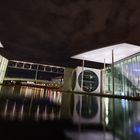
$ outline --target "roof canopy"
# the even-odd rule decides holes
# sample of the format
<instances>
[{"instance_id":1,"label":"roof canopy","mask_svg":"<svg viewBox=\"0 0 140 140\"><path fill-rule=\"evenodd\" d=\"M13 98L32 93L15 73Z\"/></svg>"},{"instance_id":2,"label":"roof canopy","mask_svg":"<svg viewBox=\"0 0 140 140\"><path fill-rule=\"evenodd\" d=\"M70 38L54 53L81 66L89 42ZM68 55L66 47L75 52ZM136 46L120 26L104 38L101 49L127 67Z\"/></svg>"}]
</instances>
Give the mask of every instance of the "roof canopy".
<instances>
[{"instance_id":1,"label":"roof canopy","mask_svg":"<svg viewBox=\"0 0 140 140\"><path fill-rule=\"evenodd\" d=\"M126 43L122 43L120 44L114 45L98 49L90 51L76 55L71 57L71 58L84 60L96 62L104 63L105 60L105 63L110 64L112 63L112 49L114 53L114 62L118 61L125 58L137 53L140 52L140 46L138 46Z\"/></svg>"}]
</instances>

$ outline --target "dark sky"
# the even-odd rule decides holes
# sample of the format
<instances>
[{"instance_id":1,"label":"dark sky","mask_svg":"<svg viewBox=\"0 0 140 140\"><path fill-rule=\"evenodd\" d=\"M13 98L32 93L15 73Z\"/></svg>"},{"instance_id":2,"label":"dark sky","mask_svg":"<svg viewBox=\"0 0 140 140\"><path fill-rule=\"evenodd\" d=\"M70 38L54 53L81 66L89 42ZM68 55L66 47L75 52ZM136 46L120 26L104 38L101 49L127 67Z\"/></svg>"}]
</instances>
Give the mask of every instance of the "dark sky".
<instances>
[{"instance_id":1,"label":"dark sky","mask_svg":"<svg viewBox=\"0 0 140 140\"><path fill-rule=\"evenodd\" d=\"M112 45L118 43L125 42L140 45L140 0L0 0L0 40L3 44L5 48L1 52L2 54L10 59L16 59L28 61L38 62L47 64L51 64L68 66L77 65L81 63L75 60L71 60L70 56L97 48L104 47L108 45Z\"/></svg>"}]
</instances>

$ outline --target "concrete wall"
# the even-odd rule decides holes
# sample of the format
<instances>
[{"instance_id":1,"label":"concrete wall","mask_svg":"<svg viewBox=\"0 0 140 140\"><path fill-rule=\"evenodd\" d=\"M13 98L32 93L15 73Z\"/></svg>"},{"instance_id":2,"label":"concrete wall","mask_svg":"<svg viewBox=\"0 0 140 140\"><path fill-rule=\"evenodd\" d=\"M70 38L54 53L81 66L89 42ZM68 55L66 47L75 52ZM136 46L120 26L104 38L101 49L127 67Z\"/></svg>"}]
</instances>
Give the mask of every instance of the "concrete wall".
<instances>
[{"instance_id":1,"label":"concrete wall","mask_svg":"<svg viewBox=\"0 0 140 140\"><path fill-rule=\"evenodd\" d=\"M72 94L67 92L63 92L62 95L62 100L61 105L62 103L61 108L61 118L64 119L71 119L71 111L73 104L73 96ZM64 91L68 91L71 90L71 85L72 73L73 69L71 68L66 68L64 74L64 84L63 89Z\"/></svg>"}]
</instances>

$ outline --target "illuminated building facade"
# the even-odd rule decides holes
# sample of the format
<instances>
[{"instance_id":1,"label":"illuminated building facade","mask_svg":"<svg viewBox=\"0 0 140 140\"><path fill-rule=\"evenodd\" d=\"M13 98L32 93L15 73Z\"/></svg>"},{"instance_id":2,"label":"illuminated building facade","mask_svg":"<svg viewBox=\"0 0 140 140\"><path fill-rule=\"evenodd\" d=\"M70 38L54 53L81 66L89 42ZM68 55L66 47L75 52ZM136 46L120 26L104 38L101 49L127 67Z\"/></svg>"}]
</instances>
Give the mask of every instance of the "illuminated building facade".
<instances>
[{"instance_id":1,"label":"illuminated building facade","mask_svg":"<svg viewBox=\"0 0 140 140\"><path fill-rule=\"evenodd\" d=\"M0 56L0 84L2 84L5 76L6 68L7 70L8 60L6 58L1 55Z\"/></svg>"},{"instance_id":2,"label":"illuminated building facade","mask_svg":"<svg viewBox=\"0 0 140 140\"><path fill-rule=\"evenodd\" d=\"M132 95L140 93L140 47L138 46L126 43L122 43L120 44L114 45L87 52L73 56L72 57L72 58L96 62L103 63L109 67L104 67L104 68L106 72L104 73L105 77L105 79L102 79L102 83L105 85L104 87L105 92L108 92L113 93L113 81L112 81L114 78L114 92L115 94L124 95Z\"/></svg>"},{"instance_id":3,"label":"illuminated building facade","mask_svg":"<svg viewBox=\"0 0 140 140\"><path fill-rule=\"evenodd\" d=\"M107 99L107 98L104 100L105 104L105 121L106 125L112 129L113 129L114 125L115 125L116 130L115 130L117 134L124 135L124 136L127 140L131 134L129 135L127 134L129 130L131 132L132 127L136 124L137 125L140 121L140 113L139 115L140 109L140 103L138 102L133 102L128 100L122 99L123 100L115 99ZM137 53L133 55L114 63L114 94L117 95L125 96L130 97L139 97L140 95L140 53ZM109 66L106 69L106 93L110 93L111 94L113 90L113 87L112 68L113 67ZM127 129L127 131L123 131L125 130L126 127ZM113 118L113 114L114 112L114 116ZM112 123L117 122L114 124ZM114 105L114 109L113 107Z\"/></svg>"},{"instance_id":4,"label":"illuminated building facade","mask_svg":"<svg viewBox=\"0 0 140 140\"><path fill-rule=\"evenodd\" d=\"M2 86L1 92L4 93L9 94L20 95L24 97L28 97L39 98L43 99L44 98L49 98L55 102L61 103L60 102L61 100L60 95L61 97L60 89L63 85L64 67L60 67L58 66L41 64L28 62L13 60L9 60L9 61L6 72L4 79L4 86Z\"/></svg>"},{"instance_id":5,"label":"illuminated building facade","mask_svg":"<svg viewBox=\"0 0 140 140\"><path fill-rule=\"evenodd\" d=\"M119 95L134 96L138 96L140 92L140 53L138 53L134 55L117 62L114 65L114 88L115 94ZM106 84L107 82L106 91L108 92L112 92L112 74L111 67L108 67L106 70Z\"/></svg>"},{"instance_id":6,"label":"illuminated building facade","mask_svg":"<svg viewBox=\"0 0 140 140\"><path fill-rule=\"evenodd\" d=\"M112 133L118 134L122 136L126 139L128 139L132 134L132 129L136 132L140 128L136 127L139 124L140 120L140 103L123 98L124 96L127 97L133 97L137 98L140 94L140 47L134 45L122 43L117 45L107 47L95 50L74 56L72 58L90 61L101 62L99 63L104 63L103 75L102 80L103 89L103 93L108 94L112 94L119 95L121 96L113 96L116 97L120 97L123 99L115 98L106 98L102 97L102 103L104 110L102 116L103 114L103 123L108 129L115 131ZM135 127L133 128L133 124ZM130 134L127 133L130 132Z\"/></svg>"}]
</instances>

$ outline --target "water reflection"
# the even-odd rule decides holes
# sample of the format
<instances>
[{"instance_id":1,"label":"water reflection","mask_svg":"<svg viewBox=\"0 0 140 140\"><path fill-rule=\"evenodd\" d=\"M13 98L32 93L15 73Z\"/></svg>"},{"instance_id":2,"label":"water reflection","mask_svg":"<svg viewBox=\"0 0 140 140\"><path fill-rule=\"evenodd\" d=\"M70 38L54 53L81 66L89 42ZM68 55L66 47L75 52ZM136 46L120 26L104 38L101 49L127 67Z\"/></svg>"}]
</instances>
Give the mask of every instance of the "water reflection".
<instances>
[{"instance_id":1,"label":"water reflection","mask_svg":"<svg viewBox=\"0 0 140 140\"><path fill-rule=\"evenodd\" d=\"M42 112L42 116L43 120L47 120L47 116L48 118L47 113L47 106L45 104L45 108L43 114Z\"/></svg>"},{"instance_id":2,"label":"water reflection","mask_svg":"<svg viewBox=\"0 0 140 140\"><path fill-rule=\"evenodd\" d=\"M23 119L24 111L24 104L22 104L21 107L19 114L19 119L22 120Z\"/></svg>"},{"instance_id":3,"label":"water reflection","mask_svg":"<svg viewBox=\"0 0 140 140\"><path fill-rule=\"evenodd\" d=\"M6 85L8 86L3 86L1 87L0 96L0 118L8 120L29 120L27 119L39 121L40 120L49 120L60 119L60 108L62 96L61 92L57 90L48 89L32 87L19 87L14 88L14 86L10 86Z\"/></svg>"},{"instance_id":4,"label":"water reflection","mask_svg":"<svg viewBox=\"0 0 140 140\"><path fill-rule=\"evenodd\" d=\"M79 138L81 140L87 139L102 140L110 140L108 139L117 140L132 140L132 139L136 140L140 139L140 102L131 100L121 99L116 99L105 97L99 97L88 95L79 95L71 93L63 93L55 91L48 90L44 90L44 93L40 90L43 95L38 94L39 96L23 96L23 94L20 94L6 93L7 89L6 90L2 90L0 98L0 115L1 119L10 120L21 120L19 121L28 120L33 120L37 121L37 122L41 120L45 121L50 120L58 120L60 121L64 119L70 120L72 124L74 129L70 130L64 128L65 135L69 138L74 140ZM29 89L29 95L32 93ZM79 124L81 128L79 132L79 130ZM81 108L80 105L80 100L81 98ZM28 89L25 93L27 94ZM12 89L14 88L9 87ZM25 91L25 86L24 89ZM1 88L4 89L6 88ZM81 109L81 114L80 112Z\"/></svg>"},{"instance_id":5,"label":"water reflection","mask_svg":"<svg viewBox=\"0 0 140 140\"><path fill-rule=\"evenodd\" d=\"M74 124L80 125L80 130L79 132L79 127L77 125L77 131L66 131L66 135L70 137L72 139L76 139L80 137L79 139L86 139L86 138L98 140L98 139L102 140L103 138L107 140L106 136L108 139L116 140L115 139L127 140L136 139L134 140L140 139L140 102L138 101L123 99L116 99L104 97L97 97L89 95L83 96L82 95L81 115L80 117L79 111L79 104L80 98L76 97L80 95L75 95L74 97L73 106L72 119ZM90 131L90 134L88 129L85 131L82 130L86 127L89 128L92 124L92 128L93 132ZM101 126L103 127L96 133L95 131L97 128L97 124ZM108 131L112 133L108 134ZM97 115L98 113L99 111L99 115ZM108 137L109 135L112 137ZM96 99L100 98L99 99L99 100ZM98 100L98 105L97 103ZM99 137L101 138L96 138Z\"/></svg>"},{"instance_id":6,"label":"water reflection","mask_svg":"<svg viewBox=\"0 0 140 140\"><path fill-rule=\"evenodd\" d=\"M15 115L16 111L15 113L16 109L16 102L14 102L10 115L10 118L13 120L14 119L16 114Z\"/></svg>"},{"instance_id":7,"label":"water reflection","mask_svg":"<svg viewBox=\"0 0 140 140\"><path fill-rule=\"evenodd\" d=\"M37 109L35 115L35 119L38 120L39 120L39 115L40 117L39 113L40 115L39 111L40 109L38 104Z\"/></svg>"},{"instance_id":8,"label":"water reflection","mask_svg":"<svg viewBox=\"0 0 140 140\"><path fill-rule=\"evenodd\" d=\"M31 103L29 99L27 99L23 104L22 102L15 99L15 101L14 101L11 99L6 99L2 97L1 96L0 103L0 117L4 119L17 120L23 120L32 119L37 121L40 120L49 120L60 119L60 114L61 110L60 109L60 105L48 102L47 100L43 101L45 100L36 101L34 100L32 104L31 109L30 115L29 116L30 104Z\"/></svg>"},{"instance_id":9,"label":"water reflection","mask_svg":"<svg viewBox=\"0 0 140 140\"><path fill-rule=\"evenodd\" d=\"M103 133L102 131L98 131L94 130L92 131L87 131L79 133L77 132L65 132L66 136L72 140L113 140L114 139L112 133L110 132L105 132ZM122 140L120 138L116 137L115 136L115 140Z\"/></svg>"}]
</instances>

